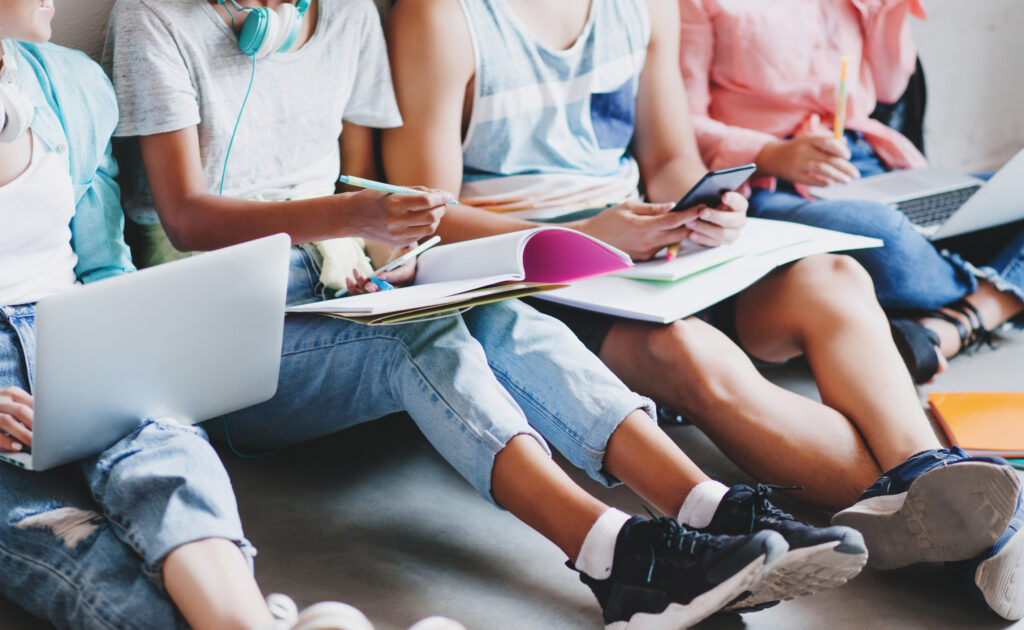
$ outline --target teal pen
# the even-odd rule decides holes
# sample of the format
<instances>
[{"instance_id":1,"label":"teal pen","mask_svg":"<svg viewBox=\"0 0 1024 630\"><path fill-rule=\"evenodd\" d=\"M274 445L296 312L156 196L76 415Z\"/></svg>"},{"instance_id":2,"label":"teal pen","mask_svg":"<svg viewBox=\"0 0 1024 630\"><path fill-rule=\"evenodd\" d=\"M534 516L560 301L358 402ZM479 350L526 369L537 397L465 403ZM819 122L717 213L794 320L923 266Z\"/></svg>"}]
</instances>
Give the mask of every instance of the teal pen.
<instances>
[{"instance_id":1,"label":"teal pen","mask_svg":"<svg viewBox=\"0 0 1024 630\"><path fill-rule=\"evenodd\" d=\"M341 175L338 180L344 184L367 189L394 194L418 194L424 192L412 188L397 186L349 175ZM457 200L448 201L448 205L458 204Z\"/></svg>"}]
</instances>

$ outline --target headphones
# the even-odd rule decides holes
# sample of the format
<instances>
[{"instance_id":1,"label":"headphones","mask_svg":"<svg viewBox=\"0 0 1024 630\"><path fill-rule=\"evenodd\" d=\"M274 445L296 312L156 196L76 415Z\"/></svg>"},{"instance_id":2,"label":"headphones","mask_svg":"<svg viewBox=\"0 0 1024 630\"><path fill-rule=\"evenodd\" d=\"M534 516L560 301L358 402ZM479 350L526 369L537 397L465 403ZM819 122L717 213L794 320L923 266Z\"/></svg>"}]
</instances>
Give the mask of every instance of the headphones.
<instances>
[{"instance_id":1,"label":"headphones","mask_svg":"<svg viewBox=\"0 0 1024 630\"><path fill-rule=\"evenodd\" d=\"M234 26L234 14L231 7L238 11L247 13L238 37L239 48L246 55L261 59L275 52L285 52L293 46L298 36L303 18L310 5L310 0L294 0L294 4L285 3L275 9L240 7L235 0L216 0L218 4L224 5Z\"/></svg>"},{"instance_id":2,"label":"headphones","mask_svg":"<svg viewBox=\"0 0 1024 630\"><path fill-rule=\"evenodd\" d=\"M28 129L34 113L34 106L13 83L0 83L0 143L12 143L20 138Z\"/></svg>"}]
</instances>

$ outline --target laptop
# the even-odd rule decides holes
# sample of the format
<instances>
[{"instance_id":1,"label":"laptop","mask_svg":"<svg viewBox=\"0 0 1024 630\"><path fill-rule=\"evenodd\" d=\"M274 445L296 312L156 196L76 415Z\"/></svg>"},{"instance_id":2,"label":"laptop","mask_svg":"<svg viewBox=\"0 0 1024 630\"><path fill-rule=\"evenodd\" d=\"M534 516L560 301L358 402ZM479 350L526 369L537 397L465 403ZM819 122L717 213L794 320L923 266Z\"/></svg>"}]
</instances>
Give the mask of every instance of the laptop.
<instances>
[{"instance_id":1,"label":"laptop","mask_svg":"<svg viewBox=\"0 0 1024 630\"><path fill-rule=\"evenodd\" d=\"M933 240L954 236L1024 219L1024 151L1020 151L987 182L977 178L935 167L894 171L857 180L850 183L810 188L811 194L821 199L836 200L865 200L885 203L904 213L921 233Z\"/></svg>"},{"instance_id":2,"label":"laptop","mask_svg":"<svg viewBox=\"0 0 1024 630\"><path fill-rule=\"evenodd\" d=\"M68 290L39 301L36 314L37 349L33 391L34 399L33 445L29 452L0 454L2 460L30 470L44 470L100 452L137 428L143 420L171 417L183 423L195 423L270 399L277 389L289 263L290 238L279 234Z\"/></svg>"}]
</instances>

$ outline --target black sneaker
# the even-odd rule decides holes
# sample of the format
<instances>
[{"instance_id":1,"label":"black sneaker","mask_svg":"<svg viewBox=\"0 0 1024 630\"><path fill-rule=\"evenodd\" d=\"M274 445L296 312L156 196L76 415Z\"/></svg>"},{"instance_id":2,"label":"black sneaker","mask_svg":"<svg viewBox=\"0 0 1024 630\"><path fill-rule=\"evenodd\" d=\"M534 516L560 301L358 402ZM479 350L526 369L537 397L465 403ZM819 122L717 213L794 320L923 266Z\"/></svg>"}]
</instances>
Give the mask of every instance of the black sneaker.
<instances>
[{"instance_id":1,"label":"black sneaker","mask_svg":"<svg viewBox=\"0 0 1024 630\"><path fill-rule=\"evenodd\" d=\"M734 485L724 496L709 526L700 530L716 535L743 535L768 530L780 533L790 548L748 596L730 605L727 610L745 612L762 609L781 601L841 585L859 573L867 561L868 554L863 538L859 532L849 527L835 526L820 528L802 522L774 506L768 499L774 486L759 484L755 489L745 485Z\"/></svg>"},{"instance_id":2,"label":"black sneaker","mask_svg":"<svg viewBox=\"0 0 1024 630\"><path fill-rule=\"evenodd\" d=\"M690 529L669 518L650 520L637 516L629 520L618 533L611 575L605 580L596 580L581 572L580 578L593 592L601 605L607 630L627 630L631 628L647 630L675 630L693 625L747 594L760 581L761 577L788 550L785 541L778 533L766 531L744 536L715 536Z\"/></svg>"}]
</instances>

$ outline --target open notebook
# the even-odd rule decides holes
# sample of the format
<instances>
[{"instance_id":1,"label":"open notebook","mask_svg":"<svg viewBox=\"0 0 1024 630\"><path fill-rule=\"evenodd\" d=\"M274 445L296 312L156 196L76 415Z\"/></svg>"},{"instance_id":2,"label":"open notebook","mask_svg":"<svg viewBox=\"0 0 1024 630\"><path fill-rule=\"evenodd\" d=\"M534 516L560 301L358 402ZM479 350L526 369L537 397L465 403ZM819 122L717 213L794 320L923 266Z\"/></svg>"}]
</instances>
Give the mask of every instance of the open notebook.
<instances>
[{"instance_id":1,"label":"open notebook","mask_svg":"<svg viewBox=\"0 0 1024 630\"><path fill-rule=\"evenodd\" d=\"M815 254L882 246L881 240L788 222L749 218L740 236L733 244L715 248L692 246L681 251L680 256L671 262L662 259L641 263L612 275L584 280L569 287L545 293L540 298L580 308L628 318L661 323L668 323L696 313L746 288L778 266Z\"/></svg>"},{"instance_id":2,"label":"open notebook","mask_svg":"<svg viewBox=\"0 0 1024 630\"><path fill-rule=\"evenodd\" d=\"M632 264L627 254L598 240L568 228L556 227L542 227L445 245L428 250L419 257L415 284L408 287L290 307L288 313L322 313L368 324L396 323L445 315L480 304L529 295L562 287L571 282L628 268Z\"/></svg>"}]
</instances>

